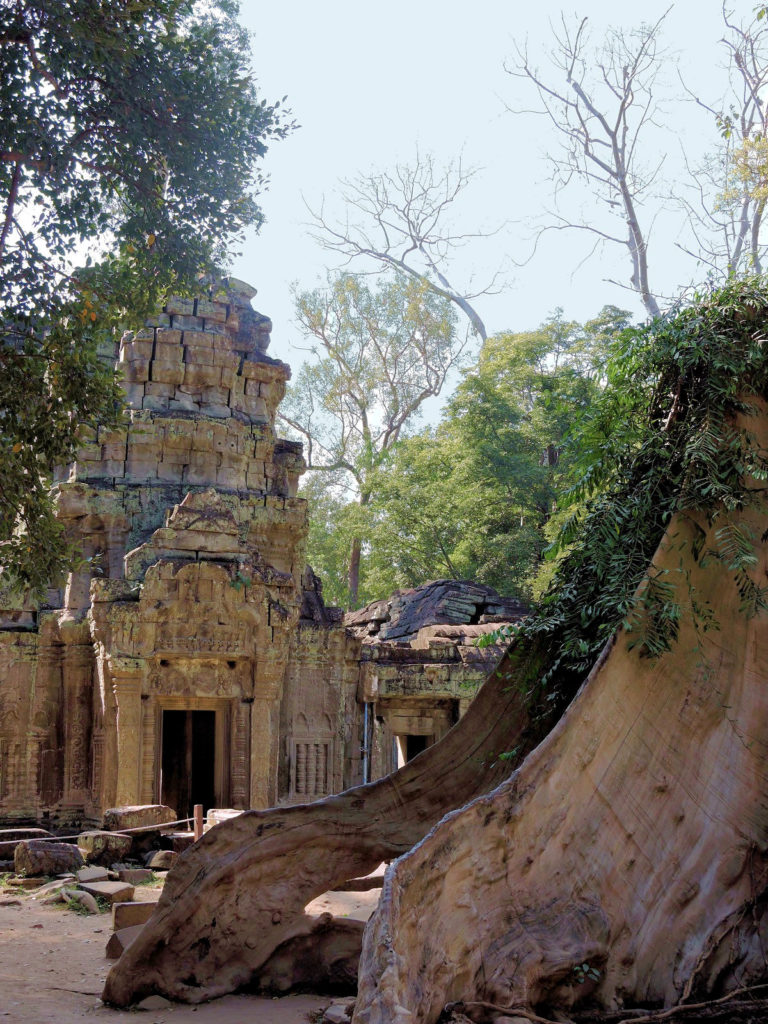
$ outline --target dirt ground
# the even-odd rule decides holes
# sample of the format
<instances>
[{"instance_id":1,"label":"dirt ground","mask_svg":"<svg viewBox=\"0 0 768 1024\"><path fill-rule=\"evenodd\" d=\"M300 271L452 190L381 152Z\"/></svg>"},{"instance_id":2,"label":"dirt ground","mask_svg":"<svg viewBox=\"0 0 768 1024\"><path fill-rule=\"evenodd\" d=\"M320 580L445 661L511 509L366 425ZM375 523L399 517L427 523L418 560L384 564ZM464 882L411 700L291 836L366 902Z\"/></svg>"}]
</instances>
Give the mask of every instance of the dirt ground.
<instances>
[{"instance_id":1,"label":"dirt ground","mask_svg":"<svg viewBox=\"0 0 768 1024\"><path fill-rule=\"evenodd\" d=\"M43 905L31 892L22 894L0 890L0 1024L74 1024L85 1020L94 1024L271 1024L304 1024L317 1018L332 1000L326 996L300 995L271 999L237 994L200 1005L169 1004L158 1009L122 1011L103 1006L99 997L111 962L103 953L111 932L111 916L107 913L84 917L60 905ZM308 912L318 914L329 910L332 914L366 920L375 907L380 890L358 893L328 893L309 904ZM157 899L159 888L137 886L134 899Z\"/></svg>"}]
</instances>

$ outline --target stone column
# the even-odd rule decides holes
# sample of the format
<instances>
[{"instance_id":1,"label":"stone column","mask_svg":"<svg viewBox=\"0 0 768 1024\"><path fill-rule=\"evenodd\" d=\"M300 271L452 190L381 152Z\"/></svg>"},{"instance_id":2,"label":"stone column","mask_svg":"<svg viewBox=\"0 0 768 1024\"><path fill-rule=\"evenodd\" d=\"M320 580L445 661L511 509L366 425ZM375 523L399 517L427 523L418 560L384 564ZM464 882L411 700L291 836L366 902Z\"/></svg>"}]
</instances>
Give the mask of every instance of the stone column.
<instances>
[{"instance_id":1,"label":"stone column","mask_svg":"<svg viewBox=\"0 0 768 1024\"><path fill-rule=\"evenodd\" d=\"M142 714L141 707L141 696L143 677L143 663L140 659L112 658L110 662L112 689L115 697L117 712L117 753L115 801L118 807L140 803L141 735Z\"/></svg>"},{"instance_id":2,"label":"stone column","mask_svg":"<svg viewBox=\"0 0 768 1024\"><path fill-rule=\"evenodd\" d=\"M251 754L251 715L254 699L246 697L234 702L232 720L231 762L230 783L230 798L232 807L246 809L251 806L249 789L250 781L249 763Z\"/></svg>"},{"instance_id":3,"label":"stone column","mask_svg":"<svg viewBox=\"0 0 768 1024\"><path fill-rule=\"evenodd\" d=\"M260 809L275 805L277 798L277 783L279 736L279 700L273 697L267 699L256 697L251 707L250 808Z\"/></svg>"}]
</instances>

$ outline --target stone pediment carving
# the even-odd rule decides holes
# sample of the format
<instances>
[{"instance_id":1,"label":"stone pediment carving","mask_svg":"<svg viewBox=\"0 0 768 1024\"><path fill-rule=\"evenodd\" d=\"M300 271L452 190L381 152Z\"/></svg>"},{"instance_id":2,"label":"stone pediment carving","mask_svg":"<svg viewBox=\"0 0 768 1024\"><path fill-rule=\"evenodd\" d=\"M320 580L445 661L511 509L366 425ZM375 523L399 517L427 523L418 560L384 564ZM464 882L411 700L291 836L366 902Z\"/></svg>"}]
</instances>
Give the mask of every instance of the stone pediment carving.
<instances>
[{"instance_id":1,"label":"stone pediment carving","mask_svg":"<svg viewBox=\"0 0 768 1024\"><path fill-rule=\"evenodd\" d=\"M212 558L218 561L241 562L247 559L249 553L234 515L212 487L201 491L188 493L180 504L176 505L167 513L165 526L155 530L147 542L128 552L125 557L125 579L140 580L151 565L161 560L195 560Z\"/></svg>"},{"instance_id":2,"label":"stone pediment carving","mask_svg":"<svg viewBox=\"0 0 768 1024\"><path fill-rule=\"evenodd\" d=\"M169 655L205 655L235 657L250 654L257 640L257 635L268 614L268 597L263 586L245 585L241 579L250 580L236 565L222 565L212 561L190 561L178 563L172 560L160 559L147 570L139 600L94 604L94 637L104 643L107 648L128 656L146 658Z\"/></svg>"}]
</instances>

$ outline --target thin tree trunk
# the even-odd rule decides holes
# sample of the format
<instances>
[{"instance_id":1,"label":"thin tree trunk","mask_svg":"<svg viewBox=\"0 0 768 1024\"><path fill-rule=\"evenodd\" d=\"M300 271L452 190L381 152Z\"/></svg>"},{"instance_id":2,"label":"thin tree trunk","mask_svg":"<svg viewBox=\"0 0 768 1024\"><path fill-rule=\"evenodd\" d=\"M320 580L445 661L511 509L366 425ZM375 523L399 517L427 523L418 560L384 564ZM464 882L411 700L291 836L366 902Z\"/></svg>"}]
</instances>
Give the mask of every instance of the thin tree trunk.
<instances>
[{"instance_id":1,"label":"thin tree trunk","mask_svg":"<svg viewBox=\"0 0 768 1024\"><path fill-rule=\"evenodd\" d=\"M358 603L359 582L361 555L361 538L355 537L351 540L348 572L349 610L356 610Z\"/></svg>"}]
</instances>

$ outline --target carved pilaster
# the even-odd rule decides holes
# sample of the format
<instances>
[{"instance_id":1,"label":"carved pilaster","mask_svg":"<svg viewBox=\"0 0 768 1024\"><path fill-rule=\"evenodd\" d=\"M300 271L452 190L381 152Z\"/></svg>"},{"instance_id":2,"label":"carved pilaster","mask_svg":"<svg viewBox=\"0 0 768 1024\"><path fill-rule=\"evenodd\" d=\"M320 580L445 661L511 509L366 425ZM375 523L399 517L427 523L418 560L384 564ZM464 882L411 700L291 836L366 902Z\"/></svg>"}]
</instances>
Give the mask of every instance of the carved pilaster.
<instances>
[{"instance_id":1,"label":"carved pilaster","mask_svg":"<svg viewBox=\"0 0 768 1024\"><path fill-rule=\"evenodd\" d=\"M155 794L155 767L157 739L156 735L157 715L155 700L146 699L141 701L142 729L142 750L140 793L140 803L149 804L159 802L160 794Z\"/></svg>"},{"instance_id":2,"label":"carved pilaster","mask_svg":"<svg viewBox=\"0 0 768 1024\"><path fill-rule=\"evenodd\" d=\"M90 728L92 712L92 691L93 653L90 645L74 644L63 647L62 673L64 704L64 784L63 803L68 806L84 806L89 797L88 775L89 767Z\"/></svg>"},{"instance_id":3,"label":"carved pilaster","mask_svg":"<svg viewBox=\"0 0 768 1024\"><path fill-rule=\"evenodd\" d=\"M277 781L279 742L279 701L275 699L270 700L256 699L251 706L251 756L250 807L255 808L265 808L274 805L277 799Z\"/></svg>"},{"instance_id":4,"label":"carved pilaster","mask_svg":"<svg viewBox=\"0 0 768 1024\"><path fill-rule=\"evenodd\" d=\"M231 791L231 803L233 807L247 809L250 805L250 785L249 768L251 733L251 715L253 704L252 700L245 699L235 703L232 726Z\"/></svg>"},{"instance_id":5,"label":"carved pilaster","mask_svg":"<svg viewBox=\"0 0 768 1024\"><path fill-rule=\"evenodd\" d=\"M141 731L142 720L141 697L143 674L143 663L137 659L115 658L110 661L112 686L117 708L117 757L115 798L118 806L140 803Z\"/></svg>"}]
</instances>

